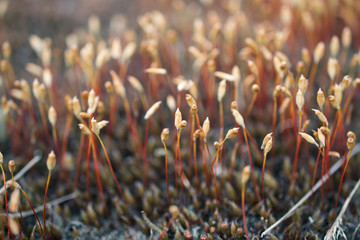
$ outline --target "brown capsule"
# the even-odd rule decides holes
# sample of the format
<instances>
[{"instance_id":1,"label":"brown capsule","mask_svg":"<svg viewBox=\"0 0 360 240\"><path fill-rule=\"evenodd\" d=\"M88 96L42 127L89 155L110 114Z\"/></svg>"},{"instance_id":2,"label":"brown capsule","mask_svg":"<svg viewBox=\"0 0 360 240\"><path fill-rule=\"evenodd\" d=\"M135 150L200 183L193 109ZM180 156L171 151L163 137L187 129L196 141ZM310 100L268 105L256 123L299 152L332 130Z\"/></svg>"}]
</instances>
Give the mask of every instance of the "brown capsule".
<instances>
[{"instance_id":1,"label":"brown capsule","mask_svg":"<svg viewBox=\"0 0 360 240\"><path fill-rule=\"evenodd\" d=\"M193 137L194 139L198 138L200 135L200 130L198 129L194 132Z\"/></svg>"},{"instance_id":2,"label":"brown capsule","mask_svg":"<svg viewBox=\"0 0 360 240\"><path fill-rule=\"evenodd\" d=\"M352 139L356 140L356 136L354 132L352 131L348 131L347 136L349 138L354 138Z\"/></svg>"},{"instance_id":3,"label":"brown capsule","mask_svg":"<svg viewBox=\"0 0 360 240\"><path fill-rule=\"evenodd\" d=\"M353 86L356 87L360 87L360 78L356 78L353 82Z\"/></svg>"},{"instance_id":4,"label":"brown capsule","mask_svg":"<svg viewBox=\"0 0 360 240\"><path fill-rule=\"evenodd\" d=\"M274 90L273 93L273 98L275 98L279 97L281 92L281 87L282 89L281 85L277 85Z\"/></svg>"},{"instance_id":5,"label":"brown capsule","mask_svg":"<svg viewBox=\"0 0 360 240\"><path fill-rule=\"evenodd\" d=\"M355 140L352 138L348 138L347 141L347 148L351 151L355 146Z\"/></svg>"},{"instance_id":6,"label":"brown capsule","mask_svg":"<svg viewBox=\"0 0 360 240\"><path fill-rule=\"evenodd\" d=\"M14 173L16 168L15 163L15 161L14 160L10 160L8 163L8 166L9 170L11 173L12 175Z\"/></svg>"},{"instance_id":7,"label":"brown capsule","mask_svg":"<svg viewBox=\"0 0 360 240\"><path fill-rule=\"evenodd\" d=\"M180 130L184 130L185 129L187 125L187 121L186 120L182 120L180 125L179 128Z\"/></svg>"},{"instance_id":8,"label":"brown capsule","mask_svg":"<svg viewBox=\"0 0 360 240\"><path fill-rule=\"evenodd\" d=\"M113 85L110 81L106 81L104 85L106 90L109 94L112 94L114 89L113 90Z\"/></svg>"},{"instance_id":9,"label":"brown capsule","mask_svg":"<svg viewBox=\"0 0 360 240\"><path fill-rule=\"evenodd\" d=\"M237 102L236 101L232 101L231 104L231 110L237 110Z\"/></svg>"},{"instance_id":10,"label":"brown capsule","mask_svg":"<svg viewBox=\"0 0 360 240\"><path fill-rule=\"evenodd\" d=\"M161 136L161 141L164 142L168 139L169 135L169 129L168 128L164 128L162 131Z\"/></svg>"},{"instance_id":11,"label":"brown capsule","mask_svg":"<svg viewBox=\"0 0 360 240\"><path fill-rule=\"evenodd\" d=\"M259 85L255 84L253 84L251 88L252 92L255 94L259 92L260 90L260 89Z\"/></svg>"},{"instance_id":12,"label":"brown capsule","mask_svg":"<svg viewBox=\"0 0 360 240\"><path fill-rule=\"evenodd\" d=\"M321 130L323 134L328 135L330 134L330 129L327 127L322 126L320 129Z\"/></svg>"},{"instance_id":13,"label":"brown capsule","mask_svg":"<svg viewBox=\"0 0 360 240\"><path fill-rule=\"evenodd\" d=\"M190 109L190 113L193 115L195 115L196 114L198 110L197 105L192 105Z\"/></svg>"}]
</instances>

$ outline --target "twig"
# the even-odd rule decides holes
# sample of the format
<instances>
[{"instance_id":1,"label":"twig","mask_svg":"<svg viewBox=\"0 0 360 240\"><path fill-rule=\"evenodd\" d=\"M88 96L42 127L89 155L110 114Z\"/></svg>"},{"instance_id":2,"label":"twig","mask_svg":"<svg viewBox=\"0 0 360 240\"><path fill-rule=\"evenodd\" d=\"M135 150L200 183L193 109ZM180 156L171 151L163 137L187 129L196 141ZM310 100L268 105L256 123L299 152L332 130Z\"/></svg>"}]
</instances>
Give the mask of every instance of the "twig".
<instances>
[{"instance_id":1,"label":"twig","mask_svg":"<svg viewBox=\"0 0 360 240\"><path fill-rule=\"evenodd\" d=\"M262 239L266 234L268 234L269 233L282 222L291 216L299 206L303 204L312 194L320 188L322 184L326 182L331 175L333 174L341 167L344 160L344 156L336 162L331 168L329 172L329 174L324 175L301 199L282 217L277 221L261 234ZM353 156L358 153L359 153L360 149L360 144L357 144L353 150Z\"/></svg>"},{"instance_id":2,"label":"twig","mask_svg":"<svg viewBox=\"0 0 360 240\"><path fill-rule=\"evenodd\" d=\"M342 218L353 196L354 196L360 185L360 177L357 183L346 200L340 212L335 221L331 227L327 232L324 238L324 240L333 240L340 239L337 237L341 236L345 238L346 240L346 236L342 228L341 227L342 222Z\"/></svg>"},{"instance_id":3,"label":"twig","mask_svg":"<svg viewBox=\"0 0 360 240\"><path fill-rule=\"evenodd\" d=\"M52 206L58 205L62 203L73 199L77 197L77 195L74 191L74 193L69 194L54 200L49 202L46 204L47 208L50 208ZM29 211L22 211L22 217L26 217L31 216L34 214L32 210L27 210ZM14 218L18 218L20 217L20 213L19 212L17 213L9 213L9 217ZM34 209L35 213L37 213L43 211L43 205L41 205ZM0 216L6 216L6 214L2 213Z\"/></svg>"},{"instance_id":4,"label":"twig","mask_svg":"<svg viewBox=\"0 0 360 240\"><path fill-rule=\"evenodd\" d=\"M43 154L38 154L23 167L14 177L14 180L17 181L19 179L28 171L36 164L37 164L40 159L41 159L42 155ZM0 190L0 194L2 194L4 191L4 185ZM7 183L11 181L13 180L8 180ZM7 184L6 184L7 186L9 185Z\"/></svg>"}]
</instances>

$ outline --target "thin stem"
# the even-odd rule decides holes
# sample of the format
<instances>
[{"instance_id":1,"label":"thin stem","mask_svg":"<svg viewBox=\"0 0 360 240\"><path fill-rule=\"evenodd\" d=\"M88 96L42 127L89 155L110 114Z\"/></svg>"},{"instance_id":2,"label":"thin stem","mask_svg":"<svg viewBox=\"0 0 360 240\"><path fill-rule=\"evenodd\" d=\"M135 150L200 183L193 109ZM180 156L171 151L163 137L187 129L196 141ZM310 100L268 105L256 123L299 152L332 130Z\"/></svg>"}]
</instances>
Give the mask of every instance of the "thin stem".
<instances>
[{"instance_id":1,"label":"thin stem","mask_svg":"<svg viewBox=\"0 0 360 240\"><path fill-rule=\"evenodd\" d=\"M332 149L337 133L338 129L340 125L341 122L342 124L342 116L341 109L338 109L337 112L338 119L336 125L335 129L333 133L332 138L330 145L330 149Z\"/></svg>"},{"instance_id":2,"label":"thin stem","mask_svg":"<svg viewBox=\"0 0 360 240\"><path fill-rule=\"evenodd\" d=\"M90 199L90 161L91 145L91 137L89 137L88 140L88 146L86 160L87 165L86 169L87 167L86 178L86 190L88 199Z\"/></svg>"},{"instance_id":3,"label":"thin stem","mask_svg":"<svg viewBox=\"0 0 360 240\"><path fill-rule=\"evenodd\" d=\"M165 152L165 160L166 176L166 181L167 197L167 204L169 207L169 193L168 178L168 170L167 155L167 150L165 142L163 142L163 144Z\"/></svg>"},{"instance_id":4,"label":"thin stem","mask_svg":"<svg viewBox=\"0 0 360 240\"><path fill-rule=\"evenodd\" d=\"M224 126L223 111L223 106L222 99L219 103L219 110L220 126L220 139L218 140L222 141L223 139L223 134L224 136L223 130L224 132Z\"/></svg>"},{"instance_id":5,"label":"thin stem","mask_svg":"<svg viewBox=\"0 0 360 240\"><path fill-rule=\"evenodd\" d=\"M144 140L143 149L142 160L143 158L143 183L145 187L147 184L146 178L147 174L147 156L146 152L147 150L147 143L149 128L149 120L146 120L146 127Z\"/></svg>"},{"instance_id":6,"label":"thin stem","mask_svg":"<svg viewBox=\"0 0 360 240\"><path fill-rule=\"evenodd\" d=\"M43 126L45 130L45 132L46 138L49 144L51 144L51 141L49 132L46 118L43 107L39 101L38 103L39 109Z\"/></svg>"},{"instance_id":7,"label":"thin stem","mask_svg":"<svg viewBox=\"0 0 360 240\"><path fill-rule=\"evenodd\" d=\"M293 167L292 178L292 185L295 185L296 183L296 179L297 165L299 153L301 140L301 136L299 135L298 134L297 139L296 150L294 163ZM300 110L299 117L299 123L298 132L302 131L301 130L302 120L302 110Z\"/></svg>"},{"instance_id":8,"label":"thin stem","mask_svg":"<svg viewBox=\"0 0 360 240\"><path fill-rule=\"evenodd\" d=\"M19 189L20 189L27 200L37 220L39 225L40 229L43 230L41 223L31 203L25 191L20 187Z\"/></svg>"},{"instance_id":9,"label":"thin stem","mask_svg":"<svg viewBox=\"0 0 360 240\"><path fill-rule=\"evenodd\" d=\"M176 151L178 152L179 168L179 172L178 172L180 179L181 196L181 201L183 205L184 202L183 185L183 184L181 180L182 168L181 152L180 147L180 142L181 130L178 130L177 135L177 140Z\"/></svg>"},{"instance_id":10,"label":"thin stem","mask_svg":"<svg viewBox=\"0 0 360 240\"><path fill-rule=\"evenodd\" d=\"M52 126L52 133L55 146L57 153L60 154L59 149L58 139L56 130L55 126Z\"/></svg>"},{"instance_id":11,"label":"thin stem","mask_svg":"<svg viewBox=\"0 0 360 240\"><path fill-rule=\"evenodd\" d=\"M116 177L108 155L105 147L100 137L100 136L95 134L97 137L104 151L108 164L110 168L111 172L116 184L122 198L125 203L126 205L127 203L127 202L123 194L122 190L118 181Z\"/></svg>"},{"instance_id":12,"label":"thin stem","mask_svg":"<svg viewBox=\"0 0 360 240\"><path fill-rule=\"evenodd\" d=\"M321 151L319 150L317 158L315 165L313 176L312 185L312 189L315 183L317 170L317 169L320 157Z\"/></svg>"},{"instance_id":13,"label":"thin stem","mask_svg":"<svg viewBox=\"0 0 360 240\"><path fill-rule=\"evenodd\" d=\"M248 231L246 222L245 209L245 184L243 184L242 187L242 194L241 192L242 198L242 210L243 220L244 228L247 240L248 239L249 239Z\"/></svg>"},{"instance_id":14,"label":"thin stem","mask_svg":"<svg viewBox=\"0 0 360 240\"><path fill-rule=\"evenodd\" d=\"M195 177L195 181L198 182L197 166L196 151L196 138L193 138L193 157L194 165Z\"/></svg>"},{"instance_id":15,"label":"thin stem","mask_svg":"<svg viewBox=\"0 0 360 240\"><path fill-rule=\"evenodd\" d=\"M261 186L262 198L264 198L264 175L266 160L266 154L264 154L263 159L262 173L261 178Z\"/></svg>"},{"instance_id":16,"label":"thin stem","mask_svg":"<svg viewBox=\"0 0 360 240\"><path fill-rule=\"evenodd\" d=\"M90 140L92 151L93 156L94 160L95 173L97 181L97 184L100 192L100 196L104 205L104 207L107 214L108 212L106 202L104 195L103 189L102 187L101 180L99 172L98 159L97 160L96 150L93 139L92 135L90 138Z\"/></svg>"},{"instance_id":17,"label":"thin stem","mask_svg":"<svg viewBox=\"0 0 360 240\"><path fill-rule=\"evenodd\" d=\"M254 105L258 94L256 93L254 93L249 107L245 117L245 119L246 121L251 113L252 109Z\"/></svg>"},{"instance_id":18,"label":"thin stem","mask_svg":"<svg viewBox=\"0 0 360 240\"><path fill-rule=\"evenodd\" d=\"M79 144L78 154L76 162L76 167L74 183L74 189L78 188L77 187L78 179L79 178L80 166L82 155L84 143L84 136L85 135L81 134L80 139L80 146Z\"/></svg>"},{"instance_id":19,"label":"thin stem","mask_svg":"<svg viewBox=\"0 0 360 240\"><path fill-rule=\"evenodd\" d=\"M344 162L346 162L345 166L342 173L340 184L337 196L335 205L334 210L335 213L337 207L338 201L342 186L343 179L346 171L347 166L349 162L349 160L351 156L351 150L349 150L348 156L345 156Z\"/></svg>"},{"instance_id":20,"label":"thin stem","mask_svg":"<svg viewBox=\"0 0 360 240\"><path fill-rule=\"evenodd\" d=\"M273 98L274 102L273 108L272 121L272 131L273 135L272 139L273 143L273 148L276 148L274 147L275 145L275 138L276 134L275 131L277 116L277 98L275 97Z\"/></svg>"},{"instance_id":21,"label":"thin stem","mask_svg":"<svg viewBox=\"0 0 360 240\"><path fill-rule=\"evenodd\" d=\"M60 168L61 170L62 162L63 161L67 148L68 139L69 135L70 129L72 122L73 117L72 114L68 113L67 116L66 124L65 129L62 145L62 148L60 162Z\"/></svg>"},{"instance_id":22,"label":"thin stem","mask_svg":"<svg viewBox=\"0 0 360 240\"><path fill-rule=\"evenodd\" d=\"M243 133L244 137L247 147L248 156L250 164L252 174L252 178L254 183L256 195L258 199L259 202L261 202L261 199L258 187L256 181L254 169L254 165L253 164L250 150L248 141L246 132L244 128L243 129Z\"/></svg>"},{"instance_id":23,"label":"thin stem","mask_svg":"<svg viewBox=\"0 0 360 240\"><path fill-rule=\"evenodd\" d=\"M4 171L2 164L0 164L0 167L2 171L4 185L5 199L6 210L7 220L8 235L8 239L10 240L10 230L9 221L8 206L7 196L6 183L6 179Z\"/></svg>"},{"instance_id":24,"label":"thin stem","mask_svg":"<svg viewBox=\"0 0 360 240\"><path fill-rule=\"evenodd\" d=\"M43 227L44 225L44 230L43 234L44 240L46 237L46 201L48 189L51 176L51 170L49 170L46 186L45 190L44 201L44 222Z\"/></svg>"}]
</instances>

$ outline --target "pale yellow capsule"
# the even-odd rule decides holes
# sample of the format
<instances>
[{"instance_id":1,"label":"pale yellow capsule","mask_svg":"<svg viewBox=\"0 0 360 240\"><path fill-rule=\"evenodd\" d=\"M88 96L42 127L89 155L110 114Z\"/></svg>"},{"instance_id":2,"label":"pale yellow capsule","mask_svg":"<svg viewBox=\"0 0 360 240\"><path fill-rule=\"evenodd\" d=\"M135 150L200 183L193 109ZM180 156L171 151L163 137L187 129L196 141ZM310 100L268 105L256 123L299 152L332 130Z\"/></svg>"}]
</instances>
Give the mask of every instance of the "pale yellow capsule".
<instances>
[{"instance_id":1,"label":"pale yellow capsule","mask_svg":"<svg viewBox=\"0 0 360 240\"><path fill-rule=\"evenodd\" d=\"M312 109L315 113L321 122L322 122L326 124L327 127L328 125L328 121L325 115L320 111L316 109Z\"/></svg>"},{"instance_id":2,"label":"pale yellow capsule","mask_svg":"<svg viewBox=\"0 0 360 240\"><path fill-rule=\"evenodd\" d=\"M330 41L330 53L331 57L336 57L337 53L338 54L340 47L340 42L338 37L337 36L333 36Z\"/></svg>"},{"instance_id":3,"label":"pale yellow capsule","mask_svg":"<svg viewBox=\"0 0 360 240\"><path fill-rule=\"evenodd\" d=\"M259 75L258 69L254 62L250 60L248 60L248 66L251 72L252 73L256 76L258 77Z\"/></svg>"},{"instance_id":4,"label":"pale yellow capsule","mask_svg":"<svg viewBox=\"0 0 360 240\"><path fill-rule=\"evenodd\" d=\"M52 106L51 106L48 111L48 117L50 124L54 127L55 127L57 118L57 114L55 108Z\"/></svg>"},{"instance_id":5,"label":"pale yellow capsule","mask_svg":"<svg viewBox=\"0 0 360 240\"><path fill-rule=\"evenodd\" d=\"M301 75L298 82L298 87L300 91L301 91L304 95L308 87L308 80L302 75Z\"/></svg>"},{"instance_id":6,"label":"pale yellow capsule","mask_svg":"<svg viewBox=\"0 0 360 240\"><path fill-rule=\"evenodd\" d=\"M168 128L164 128L162 131L161 136L161 141L164 142L169 138L169 134L170 132Z\"/></svg>"},{"instance_id":7,"label":"pale yellow capsule","mask_svg":"<svg viewBox=\"0 0 360 240\"><path fill-rule=\"evenodd\" d=\"M145 70L146 73L158 75L166 75L167 73L166 69L160 68L149 68Z\"/></svg>"},{"instance_id":8,"label":"pale yellow capsule","mask_svg":"<svg viewBox=\"0 0 360 240\"><path fill-rule=\"evenodd\" d=\"M160 101L159 101L155 103L149 108L144 117L145 120L149 119L159 108L162 102Z\"/></svg>"},{"instance_id":9,"label":"pale yellow capsule","mask_svg":"<svg viewBox=\"0 0 360 240\"><path fill-rule=\"evenodd\" d=\"M179 128L180 130L184 130L185 129L187 125L187 121L186 120L182 120L180 125Z\"/></svg>"},{"instance_id":10,"label":"pale yellow capsule","mask_svg":"<svg viewBox=\"0 0 360 240\"><path fill-rule=\"evenodd\" d=\"M91 89L88 96L88 106L87 113L91 115L92 114L95 112L99 102L99 97L95 95L95 91L92 89Z\"/></svg>"},{"instance_id":11,"label":"pale yellow capsule","mask_svg":"<svg viewBox=\"0 0 360 240\"><path fill-rule=\"evenodd\" d=\"M97 135L99 135L100 129L97 123L97 120L93 117L91 120L91 128L92 132L93 132Z\"/></svg>"},{"instance_id":12,"label":"pale yellow capsule","mask_svg":"<svg viewBox=\"0 0 360 240\"><path fill-rule=\"evenodd\" d=\"M49 68L45 68L42 73L42 77L43 81L47 88L51 87L53 79L52 73L51 72Z\"/></svg>"},{"instance_id":13,"label":"pale yellow capsule","mask_svg":"<svg viewBox=\"0 0 360 240\"><path fill-rule=\"evenodd\" d=\"M352 131L348 131L347 136L349 138L354 138L352 139L356 140L356 136L354 132Z\"/></svg>"},{"instance_id":14,"label":"pale yellow capsule","mask_svg":"<svg viewBox=\"0 0 360 240\"><path fill-rule=\"evenodd\" d=\"M341 86L339 84L335 84L334 87L334 95L339 104L340 105L342 101L343 93Z\"/></svg>"},{"instance_id":15,"label":"pale yellow capsule","mask_svg":"<svg viewBox=\"0 0 360 240\"><path fill-rule=\"evenodd\" d=\"M56 163L56 156L54 152L55 151L51 151L48 156L46 163L48 170L50 171L55 167Z\"/></svg>"},{"instance_id":16,"label":"pale yellow capsule","mask_svg":"<svg viewBox=\"0 0 360 240\"><path fill-rule=\"evenodd\" d=\"M144 89L142 85L138 79L132 76L128 76L128 80L130 84L134 89L140 93L143 93L144 91Z\"/></svg>"},{"instance_id":17,"label":"pale yellow capsule","mask_svg":"<svg viewBox=\"0 0 360 240\"><path fill-rule=\"evenodd\" d=\"M16 219L13 218L9 218L9 225L11 232L15 235L19 235L20 233L20 226Z\"/></svg>"},{"instance_id":18,"label":"pale yellow capsule","mask_svg":"<svg viewBox=\"0 0 360 240\"><path fill-rule=\"evenodd\" d=\"M272 133L273 132L269 133L264 137L261 147L261 149L264 149L267 143L271 138L272 134Z\"/></svg>"},{"instance_id":19,"label":"pale yellow capsule","mask_svg":"<svg viewBox=\"0 0 360 240\"><path fill-rule=\"evenodd\" d=\"M202 128L204 132L206 138L208 131L209 133L210 127L210 122L208 117L204 120Z\"/></svg>"},{"instance_id":20,"label":"pale yellow capsule","mask_svg":"<svg viewBox=\"0 0 360 240\"><path fill-rule=\"evenodd\" d=\"M322 90L321 89L320 87L317 93L317 102L320 108L321 109L322 109L325 102L325 96Z\"/></svg>"},{"instance_id":21,"label":"pale yellow capsule","mask_svg":"<svg viewBox=\"0 0 360 240\"><path fill-rule=\"evenodd\" d=\"M342 44L344 48L348 48L351 45L352 35L351 31L349 27L345 27L342 32L341 41L342 39Z\"/></svg>"},{"instance_id":22,"label":"pale yellow capsule","mask_svg":"<svg viewBox=\"0 0 360 240\"><path fill-rule=\"evenodd\" d=\"M273 141L272 140L271 136L270 138L267 142L264 149L264 155L265 157L270 150L271 150Z\"/></svg>"},{"instance_id":23,"label":"pale yellow capsule","mask_svg":"<svg viewBox=\"0 0 360 240\"><path fill-rule=\"evenodd\" d=\"M345 89L349 87L347 86L350 86L352 81L351 77L349 75L345 75L347 76L344 76L340 84L341 88L342 91L347 90Z\"/></svg>"},{"instance_id":24,"label":"pale yellow capsule","mask_svg":"<svg viewBox=\"0 0 360 240\"><path fill-rule=\"evenodd\" d=\"M236 137L238 133L239 129L240 128L234 128L230 129L227 133L225 138L228 139L230 139Z\"/></svg>"},{"instance_id":25,"label":"pale yellow capsule","mask_svg":"<svg viewBox=\"0 0 360 240\"><path fill-rule=\"evenodd\" d=\"M111 69L110 74L112 78L114 89L116 93L120 96L124 98L126 97L126 91L120 78L116 72L112 70Z\"/></svg>"},{"instance_id":26,"label":"pale yellow capsule","mask_svg":"<svg viewBox=\"0 0 360 240\"><path fill-rule=\"evenodd\" d=\"M319 42L316 46L314 50L313 57L314 57L314 61L317 65L323 57L325 52L325 44L323 42Z\"/></svg>"},{"instance_id":27,"label":"pale yellow capsule","mask_svg":"<svg viewBox=\"0 0 360 240\"><path fill-rule=\"evenodd\" d=\"M175 98L171 95L168 95L166 99L166 103L168 107L172 112L175 111L176 107L176 102Z\"/></svg>"},{"instance_id":28,"label":"pale yellow capsule","mask_svg":"<svg viewBox=\"0 0 360 240\"><path fill-rule=\"evenodd\" d=\"M299 133L303 139L304 139L308 142L317 146L318 148L319 146L318 144L312 136L306 133L300 132Z\"/></svg>"},{"instance_id":29,"label":"pale yellow capsule","mask_svg":"<svg viewBox=\"0 0 360 240\"><path fill-rule=\"evenodd\" d=\"M232 73L230 74L234 77L234 81L237 85L239 83L241 79L241 75L239 67L235 65L232 69Z\"/></svg>"},{"instance_id":30,"label":"pale yellow capsule","mask_svg":"<svg viewBox=\"0 0 360 240\"><path fill-rule=\"evenodd\" d=\"M78 124L80 131L81 129L82 134L89 136L91 136L91 132L89 128L83 124Z\"/></svg>"},{"instance_id":31,"label":"pale yellow capsule","mask_svg":"<svg viewBox=\"0 0 360 240\"><path fill-rule=\"evenodd\" d=\"M249 180L251 171L250 166L245 166L242 171L241 178L241 184L244 186L248 181Z\"/></svg>"},{"instance_id":32,"label":"pale yellow capsule","mask_svg":"<svg viewBox=\"0 0 360 240\"><path fill-rule=\"evenodd\" d=\"M330 80L333 81L336 76L337 75L340 68L337 59L333 58L330 58L328 61L327 66L327 70Z\"/></svg>"},{"instance_id":33,"label":"pale yellow capsule","mask_svg":"<svg viewBox=\"0 0 360 240\"><path fill-rule=\"evenodd\" d=\"M19 210L20 198L20 190L18 189L14 189L14 190L11 195L10 198L9 207L9 211L12 212L17 212Z\"/></svg>"},{"instance_id":34,"label":"pale yellow capsule","mask_svg":"<svg viewBox=\"0 0 360 240\"><path fill-rule=\"evenodd\" d=\"M331 102L332 107L338 110L340 109L340 105L335 96L331 95L329 97L330 104Z\"/></svg>"},{"instance_id":35,"label":"pale yellow capsule","mask_svg":"<svg viewBox=\"0 0 360 240\"><path fill-rule=\"evenodd\" d=\"M302 111L304 104L305 101L304 96L301 90L299 89L296 96L296 103L297 105L299 110Z\"/></svg>"},{"instance_id":36,"label":"pale yellow capsule","mask_svg":"<svg viewBox=\"0 0 360 240\"><path fill-rule=\"evenodd\" d=\"M347 147L350 151L351 150L355 147L355 140L352 138L348 138L347 141Z\"/></svg>"},{"instance_id":37,"label":"pale yellow capsule","mask_svg":"<svg viewBox=\"0 0 360 240\"><path fill-rule=\"evenodd\" d=\"M224 72L218 71L217 71L213 74L217 77L221 79L223 79L233 82L235 81L235 77L232 75Z\"/></svg>"},{"instance_id":38,"label":"pale yellow capsule","mask_svg":"<svg viewBox=\"0 0 360 240\"><path fill-rule=\"evenodd\" d=\"M239 112L239 111L235 109L231 109L233 110L231 111L235 119L236 123L240 125L243 128L245 128L244 118L242 116Z\"/></svg>"},{"instance_id":39,"label":"pale yellow capsule","mask_svg":"<svg viewBox=\"0 0 360 240\"><path fill-rule=\"evenodd\" d=\"M73 113L76 117L76 118L80 119L81 107L78 99L75 95L75 97L73 97L72 102L72 107Z\"/></svg>"},{"instance_id":40,"label":"pale yellow capsule","mask_svg":"<svg viewBox=\"0 0 360 240\"><path fill-rule=\"evenodd\" d=\"M124 63L128 61L134 54L136 50L136 48L137 46L135 42L129 42L125 47L121 56L121 62Z\"/></svg>"},{"instance_id":41,"label":"pale yellow capsule","mask_svg":"<svg viewBox=\"0 0 360 240\"><path fill-rule=\"evenodd\" d=\"M226 90L226 81L225 79L223 80L219 83L217 95L219 103L221 100L222 102L223 97L225 96Z\"/></svg>"},{"instance_id":42,"label":"pale yellow capsule","mask_svg":"<svg viewBox=\"0 0 360 240\"><path fill-rule=\"evenodd\" d=\"M319 127L317 130L317 136L320 144L320 148L326 147L325 146L325 135L323 133L320 129Z\"/></svg>"},{"instance_id":43,"label":"pale yellow capsule","mask_svg":"<svg viewBox=\"0 0 360 240\"><path fill-rule=\"evenodd\" d=\"M111 47L110 54L113 59L115 59L119 60L120 58L122 49L120 39L113 39L111 45Z\"/></svg>"},{"instance_id":44,"label":"pale yellow capsule","mask_svg":"<svg viewBox=\"0 0 360 240\"><path fill-rule=\"evenodd\" d=\"M179 130L182 120L182 115L179 109L178 107L175 113L175 126L177 129L178 130Z\"/></svg>"},{"instance_id":45,"label":"pale yellow capsule","mask_svg":"<svg viewBox=\"0 0 360 240\"><path fill-rule=\"evenodd\" d=\"M195 100L190 94L186 94L185 97L186 100L190 108L191 107L194 105L197 106L197 104Z\"/></svg>"}]
</instances>

